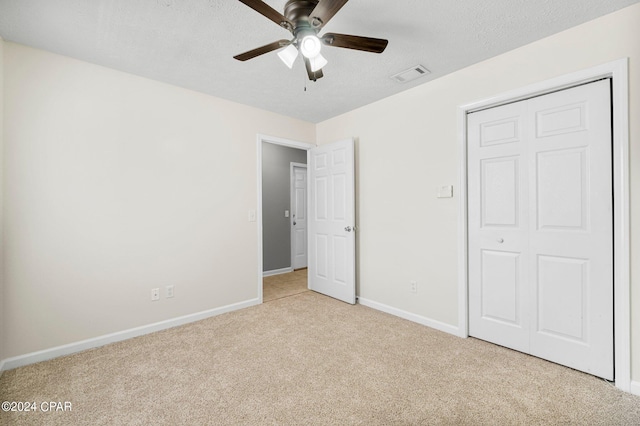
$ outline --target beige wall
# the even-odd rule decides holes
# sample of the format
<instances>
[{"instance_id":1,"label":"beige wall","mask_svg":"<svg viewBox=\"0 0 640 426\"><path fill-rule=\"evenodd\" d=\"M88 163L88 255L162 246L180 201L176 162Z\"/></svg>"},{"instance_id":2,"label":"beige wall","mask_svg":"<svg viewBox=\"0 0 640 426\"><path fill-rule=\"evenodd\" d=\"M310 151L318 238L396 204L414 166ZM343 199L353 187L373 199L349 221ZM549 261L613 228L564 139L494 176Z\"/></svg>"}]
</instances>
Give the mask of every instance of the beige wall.
<instances>
[{"instance_id":1,"label":"beige wall","mask_svg":"<svg viewBox=\"0 0 640 426\"><path fill-rule=\"evenodd\" d=\"M5 236L5 357L11 357L257 298L257 222L248 222L248 210L257 208L256 133L260 133L314 143L315 125L46 52L7 42L4 46ZM175 298L150 302L150 289L174 284Z\"/></svg>"},{"instance_id":2,"label":"beige wall","mask_svg":"<svg viewBox=\"0 0 640 426\"><path fill-rule=\"evenodd\" d=\"M360 297L453 325L457 325L458 233L458 177L457 106L534 83L625 57L630 57L630 141L632 248L632 374L635 381L640 380L640 264L637 260L640 247L640 94L640 3L633 6L459 71L389 98L353 111L317 125L317 141L322 144L351 135L358 137L358 164L359 288ZM436 199L436 190L439 185L455 184L455 199ZM418 295L407 292L409 280L418 280Z\"/></svg>"}]
</instances>

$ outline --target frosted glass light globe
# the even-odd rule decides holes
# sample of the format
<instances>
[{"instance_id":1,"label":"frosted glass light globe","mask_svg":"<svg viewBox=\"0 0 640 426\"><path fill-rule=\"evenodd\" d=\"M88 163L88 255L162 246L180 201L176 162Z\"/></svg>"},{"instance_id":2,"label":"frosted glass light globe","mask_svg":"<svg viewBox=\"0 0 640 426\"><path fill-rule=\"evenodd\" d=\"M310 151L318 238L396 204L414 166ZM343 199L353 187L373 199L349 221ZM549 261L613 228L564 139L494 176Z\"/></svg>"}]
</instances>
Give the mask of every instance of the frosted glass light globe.
<instances>
[{"instance_id":1,"label":"frosted glass light globe","mask_svg":"<svg viewBox=\"0 0 640 426\"><path fill-rule=\"evenodd\" d=\"M300 44L300 50L303 56L310 59L316 57L320 53L321 49L321 43L318 37L314 35L308 35L303 38Z\"/></svg>"}]
</instances>

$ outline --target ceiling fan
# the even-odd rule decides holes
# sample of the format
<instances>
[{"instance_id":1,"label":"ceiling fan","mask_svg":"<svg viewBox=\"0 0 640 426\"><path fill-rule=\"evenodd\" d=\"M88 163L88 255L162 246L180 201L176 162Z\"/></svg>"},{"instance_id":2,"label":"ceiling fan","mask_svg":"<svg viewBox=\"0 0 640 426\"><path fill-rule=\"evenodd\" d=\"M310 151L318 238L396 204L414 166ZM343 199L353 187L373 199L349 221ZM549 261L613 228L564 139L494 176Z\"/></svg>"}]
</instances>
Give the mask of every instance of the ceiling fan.
<instances>
[{"instance_id":1,"label":"ceiling fan","mask_svg":"<svg viewBox=\"0 0 640 426\"><path fill-rule=\"evenodd\" d=\"M291 69L300 52L303 57L309 79L315 81L323 76L322 68L329 62L320 53L322 45L352 49L376 53L383 53L389 40L333 33L326 33L321 37L317 36L320 31L349 0L288 0L285 6L284 15L272 8L261 0L239 0L244 4L291 32L293 36L292 40L280 40L235 56L236 60L245 61L275 50L281 49L278 55L287 66Z\"/></svg>"}]
</instances>

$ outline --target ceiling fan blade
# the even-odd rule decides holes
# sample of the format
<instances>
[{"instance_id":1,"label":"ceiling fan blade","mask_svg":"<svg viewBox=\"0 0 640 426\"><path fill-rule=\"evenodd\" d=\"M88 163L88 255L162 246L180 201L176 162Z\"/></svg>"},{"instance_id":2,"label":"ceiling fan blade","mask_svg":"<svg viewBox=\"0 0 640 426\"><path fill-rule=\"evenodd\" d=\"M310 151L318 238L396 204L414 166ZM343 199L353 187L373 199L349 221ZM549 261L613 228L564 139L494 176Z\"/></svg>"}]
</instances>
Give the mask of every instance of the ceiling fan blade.
<instances>
[{"instance_id":1,"label":"ceiling fan blade","mask_svg":"<svg viewBox=\"0 0 640 426\"><path fill-rule=\"evenodd\" d=\"M293 27L292 23L284 16L280 13L265 3L261 0L238 0L246 5L274 22L288 29Z\"/></svg>"},{"instance_id":2,"label":"ceiling fan blade","mask_svg":"<svg viewBox=\"0 0 640 426\"><path fill-rule=\"evenodd\" d=\"M318 18L320 20L319 25L314 25L315 28L320 28L328 23L331 18L346 4L348 0L320 0L309 16L312 23L314 18Z\"/></svg>"},{"instance_id":3,"label":"ceiling fan blade","mask_svg":"<svg viewBox=\"0 0 640 426\"><path fill-rule=\"evenodd\" d=\"M311 64L309 59L308 58L304 58L305 62L305 64L308 75L309 80L315 81L318 79L323 77L323 73L321 69L317 71L313 72L311 68Z\"/></svg>"},{"instance_id":4,"label":"ceiling fan blade","mask_svg":"<svg viewBox=\"0 0 640 426\"><path fill-rule=\"evenodd\" d=\"M283 39L257 48L247 52L234 56L234 58L240 61L245 61L286 46L292 42L288 40Z\"/></svg>"},{"instance_id":5,"label":"ceiling fan blade","mask_svg":"<svg viewBox=\"0 0 640 426\"><path fill-rule=\"evenodd\" d=\"M321 39L324 44L328 46L338 47L377 53L382 53L388 45L388 40L382 39L349 35L332 33L326 33Z\"/></svg>"}]
</instances>

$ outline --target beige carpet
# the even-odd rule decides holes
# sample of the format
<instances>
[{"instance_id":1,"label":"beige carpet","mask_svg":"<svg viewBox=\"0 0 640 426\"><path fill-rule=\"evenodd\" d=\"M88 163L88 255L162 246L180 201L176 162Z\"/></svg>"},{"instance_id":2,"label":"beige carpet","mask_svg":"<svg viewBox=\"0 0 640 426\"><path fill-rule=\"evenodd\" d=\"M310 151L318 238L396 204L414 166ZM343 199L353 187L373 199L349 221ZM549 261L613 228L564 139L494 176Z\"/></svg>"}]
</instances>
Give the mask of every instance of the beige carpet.
<instances>
[{"instance_id":1,"label":"beige carpet","mask_svg":"<svg viewBox=\"0 0 640 426\"><path fill-rule=\"evenodd\" d=\"M33 425L46 424L69 425L192 425L262 424L302 425L553 424L640 425L640 398L619 391L601 379L474 339L461 339L359 305L351 306L309 291L239 311L58 359L5 372L0 379L2 401L71 401L72 412L1 414L2 424Z\"/></svg>"}]
</instances>

